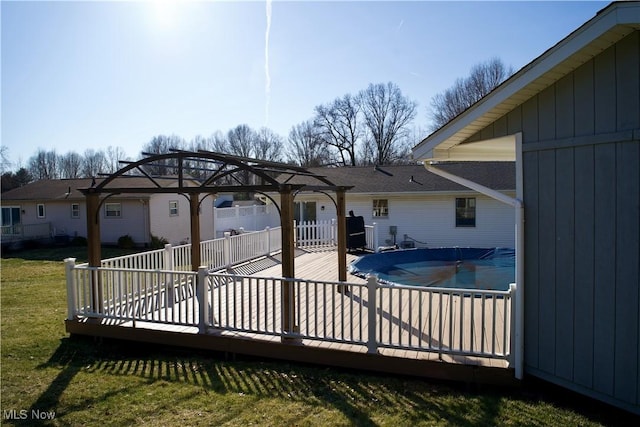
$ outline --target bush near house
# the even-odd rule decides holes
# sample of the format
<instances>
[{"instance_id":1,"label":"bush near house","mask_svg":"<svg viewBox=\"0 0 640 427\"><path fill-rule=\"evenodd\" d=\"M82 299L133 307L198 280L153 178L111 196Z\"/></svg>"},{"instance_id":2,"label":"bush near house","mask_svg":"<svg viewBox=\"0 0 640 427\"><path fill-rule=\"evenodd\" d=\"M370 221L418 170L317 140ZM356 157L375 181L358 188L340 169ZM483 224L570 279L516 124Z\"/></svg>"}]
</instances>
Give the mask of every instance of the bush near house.
<instances>
[{"instance_id":1,"label":"bush near house","mask_svg":"<svg viewBox=\"0 0 640 427\"><path fill-rule=\"evenodd\" d=\"M135 242L131 236L127 234L119 237L117 243L118 247L122 249L131 249L135 246Z\"/></svg>"}]
</instances>

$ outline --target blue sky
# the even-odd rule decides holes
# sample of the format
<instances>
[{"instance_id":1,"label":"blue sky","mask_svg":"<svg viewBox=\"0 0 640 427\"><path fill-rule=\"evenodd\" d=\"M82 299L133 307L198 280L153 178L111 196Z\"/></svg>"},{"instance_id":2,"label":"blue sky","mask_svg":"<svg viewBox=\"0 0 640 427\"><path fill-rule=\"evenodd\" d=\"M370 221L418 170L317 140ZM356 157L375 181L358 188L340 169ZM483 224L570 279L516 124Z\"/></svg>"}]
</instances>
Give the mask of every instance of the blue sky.
<instances>
[{"instance_id":1,"label":"blue sky","mask_svg":"<svg viewBox=\"0 0 640 427\"><path fill-rule=\"evenodd\" d=\"M272 2L267 65L266 54L267 2L188 2L176 0L137 2L1 2L1 137L15 166L25 165L38 148L65 153L121 146L131 158L137 158L142 146L157 134L176 134L188 140L197 135L207 136L245 123L256 129L265 125L285 138L291 127L312 117L314 107L348 93L354 94L371 83L394 81L405 95L419 103L415 126L426 130L429 123L427 108L432 97L451 85L459 77L465 77L472 66L496 55L517 71L592 17L609 2L508 2L358 1Z\"/></svg>"}]
</instances>

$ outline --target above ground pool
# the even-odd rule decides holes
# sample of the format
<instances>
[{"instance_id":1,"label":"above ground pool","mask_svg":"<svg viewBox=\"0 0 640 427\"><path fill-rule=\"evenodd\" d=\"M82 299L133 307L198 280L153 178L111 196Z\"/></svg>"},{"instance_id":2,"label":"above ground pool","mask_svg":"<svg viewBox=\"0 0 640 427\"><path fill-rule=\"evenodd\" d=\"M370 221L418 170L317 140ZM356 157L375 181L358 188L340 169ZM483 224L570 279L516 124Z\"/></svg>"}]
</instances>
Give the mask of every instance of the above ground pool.
<instances>
[{"instance_id":1,"label":"above ground pool","mask_svg":"<svg viewBox=\"0 0 640 427\"><path fill-rule=\"evenodd\" d=\"M515 250L506 248L421 248L383 252L362 256L351 264L349 268L351 273L360 277L364 277L369 274L376 274L382 281L418 286L495 290L508 290L509 284L515 282Z\"/></svg>"}]
</instances>

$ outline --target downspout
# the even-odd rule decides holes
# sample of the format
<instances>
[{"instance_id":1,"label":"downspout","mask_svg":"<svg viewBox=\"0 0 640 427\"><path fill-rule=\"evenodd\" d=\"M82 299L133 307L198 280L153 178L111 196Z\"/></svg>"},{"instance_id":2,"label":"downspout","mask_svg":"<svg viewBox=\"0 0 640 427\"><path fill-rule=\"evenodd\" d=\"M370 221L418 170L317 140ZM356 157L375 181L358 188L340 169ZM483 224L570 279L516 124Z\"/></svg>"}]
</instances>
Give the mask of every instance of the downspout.
<instances>
[{"instance_id":1,"label":"downspout","mask_svg":"<svg viewBox=\"0 0 640 427\"><path fill-rule=\"evenodd\" d=\"M524 223L523 184L522 161L522 134L518 132L515 136L516 142L516 198L510 197L500 192L464 178L450 173L436 167L428 162L424 162L425 168L430 172L471 189L515 208L516 258L516 289L515 338L514 354L515 376L518 380L523 378L524 355L524 238Z\"/></svg>"}]
</instances>

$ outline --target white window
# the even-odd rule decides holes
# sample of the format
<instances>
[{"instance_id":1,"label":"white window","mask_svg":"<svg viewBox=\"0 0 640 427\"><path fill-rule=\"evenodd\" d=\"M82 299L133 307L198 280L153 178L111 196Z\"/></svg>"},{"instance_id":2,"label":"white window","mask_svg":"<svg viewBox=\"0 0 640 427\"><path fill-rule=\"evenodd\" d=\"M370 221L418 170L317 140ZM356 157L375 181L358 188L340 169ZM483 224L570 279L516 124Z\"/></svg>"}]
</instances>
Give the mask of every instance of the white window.
<instances>
[{"instance_id":1,"label":"white window","mask_svg":"<svg viewBox=\"0 0 640 427\"><path fill-rule=\"evenodd\" d=\"M388 200L386 199L374 199L373 202L373 217L388 217Z\"/></svg>"},{"instance_id":2,"label":"white window","mask_svg":"<svg viewBox=\"0 0 640 427\"><path fill-rule=\"evenodd\" d=\"M178 201L169 201L169 212L170 216L178 216L179 214L178 205Z\"/></svg>"},{"instance_id":3,"label":"white window","mask_svg":"<svg viewBox=\"0 0 640 427\"><path fill-rule=\"evenodd\" d=\"M45 205L43 204L37 204L37 217L40 218L45 218Z\"/></svg>"},{"instance_id":4,"label":"white window","mask_svg":"<svg viewBox=\"0 0 640 427\"><path fill-rule=\"evenodd\" d=\"M76 219L80 217L80 209L79 204L75 203L74 203L72 204L71 205L71 218L76 218Z\"/></svg>"},{"instance_id":5,"label":"white window","mask_svg":"<svg viewBox=\"0 0 640 427\"><path fill-rule=\"evenodd\" d=\"M106 203L105 206L105 217L110 218L120 218L121 216L121 203Z\"/></svg>"}]
</instances>

